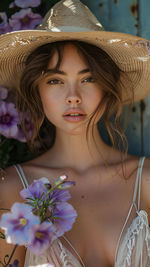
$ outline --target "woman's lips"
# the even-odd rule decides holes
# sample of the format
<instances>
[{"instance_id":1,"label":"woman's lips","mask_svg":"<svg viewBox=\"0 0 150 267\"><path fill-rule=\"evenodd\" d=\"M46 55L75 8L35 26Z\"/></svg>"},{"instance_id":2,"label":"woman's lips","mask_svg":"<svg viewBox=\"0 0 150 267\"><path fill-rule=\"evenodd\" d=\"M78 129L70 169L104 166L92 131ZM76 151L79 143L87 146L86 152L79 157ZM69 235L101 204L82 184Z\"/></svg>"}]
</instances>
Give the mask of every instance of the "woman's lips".
<instances>
[{"instance_id":1,"label":"woman's lips","mask_svg":"<svg viewBox=\"0 0 150 267\"><path fill-rule=\"evenodd\" d=\"M67 116L63 116L66 121L73 122L78 122L84 120L86 115L65 115Z\"/></svg>"},{"instance_id":2,"label":"woman's lips","mask_svg":"<svg viewBox=\"0 0 150 267\"><path fill-rule=\"evenodd\" d=\"M85 119L86 115L82 110L78 109L72 109L67 111L66 111L63 116L66 121L73 122L77 122L81 121Z\"/></svg>"}]
</instances>

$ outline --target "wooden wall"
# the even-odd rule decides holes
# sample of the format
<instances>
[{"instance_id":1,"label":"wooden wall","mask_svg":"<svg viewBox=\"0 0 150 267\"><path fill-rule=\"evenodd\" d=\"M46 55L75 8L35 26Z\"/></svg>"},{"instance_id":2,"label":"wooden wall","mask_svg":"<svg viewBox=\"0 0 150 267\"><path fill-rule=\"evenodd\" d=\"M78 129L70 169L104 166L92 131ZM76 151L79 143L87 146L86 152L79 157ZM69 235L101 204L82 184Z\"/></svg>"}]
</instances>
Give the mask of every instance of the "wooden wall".
<instances>
[{"instance_id":1,"label":"wooden wall","mask_svg":"<svg viewBox=\"0 0 150 267\"><path fill-rule=\"evenodd\" d=\"M82 2L88 6L93 12L102 24L104 26L105 30L118 32L122 32L144 37L145 38L150 40L150 0L94 0L82 0ZM135 103L133 108L125 107L124 112L122 117L122 121L124 121L126 115L128 119L126 134L128 140L129 148L129 153L137 155L143 155L150 156L150 95L147 98L139 102ZM105 141L109 143L110 142L107 135L105 130L100 125L100 130Z\"/></svg>"}]
</instances>

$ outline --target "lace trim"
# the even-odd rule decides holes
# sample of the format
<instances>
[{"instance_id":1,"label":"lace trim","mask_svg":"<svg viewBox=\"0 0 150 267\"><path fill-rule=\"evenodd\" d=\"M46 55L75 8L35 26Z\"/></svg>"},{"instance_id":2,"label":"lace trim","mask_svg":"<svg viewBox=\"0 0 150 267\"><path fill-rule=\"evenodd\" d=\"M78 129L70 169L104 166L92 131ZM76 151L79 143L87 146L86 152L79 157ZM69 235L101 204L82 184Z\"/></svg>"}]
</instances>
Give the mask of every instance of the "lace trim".
<instances>
[{"instance_id":1,"label":"lace trim","mask_svg":"<svg viewBox=\"0 0 150 267\"><path fill-rule=\"evenodd\" d=\"M143 230L144 225L145 226L146 232L145 240L148 253L149 258L150 256L150 248L148 243L150 239L150 234L148 222L147 213L143 210L142 210L138 212L137 211L138 215L135 219L133 224L131 224L131 225L128 229L127 238L128 236L127 247L127 254L125 260L127 263L129 267L131 266L131 257L133 248L135 245L135 241L136 235L138 235L141 230ZM133 230L133 226L134 224L134 228Z\"/></svg>"},{"instance_id":2,"label":"lace trim","mask_svg":"<svg viewBox=\"0 0 150 267\"><path fill-rule=\"evenodd\" d=\"M69 267L70 265L67 258L68 258L68 256L65 249L60 241L58 243L60 247L61 251L60 258L63 264L63 267Z\"/></svg>"},{"instance_id":3,"label":"lace trim","mask_svg":"<svg viewBox=\"0 0 150 267\"><path fill-rule=\"evenodd\" d=\"M146 222L146 233L145 240L148 254L149 258L150 256L150 229L148 220L148 216L145 212Z\"/></svg>"},{"instance_id":4,"label":"lace trim","mask_svg":"<svg viewBox=\"0 0 150 267\"><path fill-rule=\"evenodd\" d=\"M72 263L72 257L74 257L73 255L69 253L69 255L65 248L62 244L60 240L59 240L58 244L59 244L61 250L60 259L62 260L63 266L64 267L75 266ZM85 267L85 265L82 259L78 253L68 239L64 236L62 236L71 247L76 254L80 260L80 263L75 257L74 259L78 262L77 265L78 267L80 266Z\"/></svg>"}]
</instances>

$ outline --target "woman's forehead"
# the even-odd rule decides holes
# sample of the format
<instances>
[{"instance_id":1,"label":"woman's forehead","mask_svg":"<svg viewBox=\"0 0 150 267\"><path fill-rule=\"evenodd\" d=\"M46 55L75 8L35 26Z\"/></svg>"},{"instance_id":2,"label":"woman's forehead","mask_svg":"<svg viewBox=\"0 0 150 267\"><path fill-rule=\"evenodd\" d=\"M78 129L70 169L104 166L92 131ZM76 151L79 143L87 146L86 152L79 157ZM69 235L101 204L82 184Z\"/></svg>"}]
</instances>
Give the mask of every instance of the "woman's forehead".
<instances>
[{"instance_id":1,"label":"woman's forehead","mask_svg":"<svg viewBox=\"0 0 150 267\"><path fill-rule=\"evenodd\" d=\"M74 44L70 43L64 45L63 49L61 49L61 57L60 68L63 67L65 68L67 64L74 66L74 64L79 65L81 65L83 67L88 67L85 59L83 54ZM50 60L48 65L48 69L52 69L55 68L58 62L59 58L59 53L57 49L57 47L54 51L52 56Z\"/></svg>"}]
</instances>

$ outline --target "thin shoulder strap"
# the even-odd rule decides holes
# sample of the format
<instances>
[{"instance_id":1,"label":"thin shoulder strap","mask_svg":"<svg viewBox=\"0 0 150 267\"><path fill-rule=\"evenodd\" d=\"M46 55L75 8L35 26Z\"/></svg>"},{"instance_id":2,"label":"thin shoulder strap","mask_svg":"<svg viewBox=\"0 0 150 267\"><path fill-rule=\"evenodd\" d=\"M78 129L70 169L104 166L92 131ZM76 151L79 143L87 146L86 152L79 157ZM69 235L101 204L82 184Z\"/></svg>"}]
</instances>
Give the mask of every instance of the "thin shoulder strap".
<instances>
[{"instance_id":1,"label":"thin shoulder strap","mask_svg":"<svg viewBox=\"0 0 150 267\"><path fill-rule=\"evenodd\" d=\"M140 202L141 186L141 180L143 167L144 163L145 157L141 157L139 161L137 174L136 176L136 180L134 190L133 199L133 203L135 206L136 208L136 204L137 192L138 190L138 204L137 208L139 212L140 206Z\"/></svg>"},{"instance_id":2,"label":"thin shoulder strap","mask_svg":"<svg viewBox=\"0 0 150 267\"><path fill-rule=\"evenodd\" d=\"M139 212L140 204L140 199L141 183L142 171L144 163L145 157L140 157L138 165L138 169L137 171L135 185L134 189L133 200L128 212L126 219L123 226L120 234L119 237L117 244L116 250L115 253L115 263L117 259L117 255L120 242L121 238L127 223L131 213L133 206L135 206L137 212L137 210L136 199L138 186L139 184L138 199L138 210Z\"/></svg>"},{"instance_id":3,"label":"thin shoulder strap","mask_svg":"<svg viewBox=\"0 0 150 267\"><path fill-rule=\"evenodd\" d=\"M27 188L28 184L27 180L24 173L22 168L20 164L17 164L12 166L16 167L15 168L22 183L24 188Z\"/></svg>"},{"instance_id":4,"label":"thin shoulder strap","mask_svg":"<svg viewBox=\"0 0 150 267\"><path fill-rule=\"evenodd\" d=\"M73 250L80 260L80 262L81 262L83 267L85 267L85 265L82 259L74 247L68 239L67 239L63 234L62 239L63 237ZM62 245L62 244L61 243L61 245Z\"/></svg>"}]
</instances>

